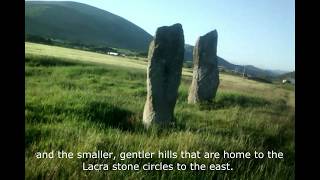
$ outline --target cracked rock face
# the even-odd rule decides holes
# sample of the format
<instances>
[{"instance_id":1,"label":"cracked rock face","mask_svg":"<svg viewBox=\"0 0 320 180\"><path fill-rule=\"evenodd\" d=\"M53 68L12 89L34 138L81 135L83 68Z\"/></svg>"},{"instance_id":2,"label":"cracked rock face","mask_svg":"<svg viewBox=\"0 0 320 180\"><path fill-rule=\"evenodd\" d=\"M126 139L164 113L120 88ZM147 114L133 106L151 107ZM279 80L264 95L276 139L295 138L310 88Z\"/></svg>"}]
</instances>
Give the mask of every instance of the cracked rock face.
<instances>
[{"instance_id":1,"label":"cracked rock face","mask_svg":"<svg viewBox=\"0 0 320 180\"><path fill-rule=\"evenodd\" d=\"M153 123L161 125L168 125L173 123L174 119L173 115L178 93L178 88L180 84L184 54L184 36L181 24L175 24L171 26L165 26L157 28L156 34L153 41L150 43L148 56L147 79L147 97L143 114L143 124L148 128Z\"/></svg>"},{"instance_id":2,"label":"cracked rock face","mask_svg":"<svg viewBox=\"0 0 320 180\"><path fill-rule=\"evenodd\" d=\"M199 37L194 48L193 53L193 78L192 83L189 90L188 101L189 104L192 104L200 102L208 102L212 101L215 97L219 84L219 72L218 68L217 47L217 43L218 35L216 29L204 35Z\"/></svg>"}]
</instances>

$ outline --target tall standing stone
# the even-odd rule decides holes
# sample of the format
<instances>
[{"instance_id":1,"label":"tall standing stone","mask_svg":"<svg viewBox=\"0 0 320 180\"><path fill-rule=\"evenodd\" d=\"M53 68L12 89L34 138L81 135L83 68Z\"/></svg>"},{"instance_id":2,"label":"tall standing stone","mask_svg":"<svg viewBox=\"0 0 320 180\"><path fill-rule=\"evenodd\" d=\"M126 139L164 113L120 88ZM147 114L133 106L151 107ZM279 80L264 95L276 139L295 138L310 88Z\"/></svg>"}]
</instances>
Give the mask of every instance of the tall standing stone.
<instances>
[{"instance_id":1,"label":"tall standing stone","mask_svg":"<svg viewBox=\"0 0 320 180\"><path fill-rule=\"evenodd\" d=\"M199 37L194 48L193 53L193 78L191 86L189 90L188 103L192 104L199 102L210 102L215 97L219 83L218 57L217 56L217 43L218 35L216 29L204 35Z\"/></svg>"},{"instance_id":2,"label":"tall standing stone","mask_svg":"<svg viewBox=\"0 0 320 180\"><path fill-rule=\"evenodd\" d=\"M174 119L173 116L178 93L178 88L180 84L184 54L184 38L182 26L181 24L175 24L171 26L165 26L157 28L156 34L153 41L150 43L148 57L147 80L147 99L144 107L143 120L144 125L148 128L153 122L160 125L167 125L172 123Z\"/></svg>"}]
</instances>

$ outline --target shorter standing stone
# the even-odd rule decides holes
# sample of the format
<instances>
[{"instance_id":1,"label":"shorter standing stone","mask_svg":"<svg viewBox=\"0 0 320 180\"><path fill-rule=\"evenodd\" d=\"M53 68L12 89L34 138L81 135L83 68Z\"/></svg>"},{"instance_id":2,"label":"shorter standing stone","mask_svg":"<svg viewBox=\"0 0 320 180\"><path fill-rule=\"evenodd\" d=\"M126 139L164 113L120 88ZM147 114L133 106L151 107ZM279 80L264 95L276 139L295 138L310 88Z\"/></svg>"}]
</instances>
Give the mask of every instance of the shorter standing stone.
<instances>
[{"instance_id":1,"label":"shorter standing stone","mask_svg":"<svg viewBox=\"0 0 320 180\"><path fill-rule=\"evenodd\" d=\"M199 37L194 48L193 53L193 78L191 86L189 90L188 101L191 104L199 102L208 102L212 101L216 94L219 83L218 57L217 56L217 43L218 35L216 29L204 35Z\"/></svg>"}]
</instances>

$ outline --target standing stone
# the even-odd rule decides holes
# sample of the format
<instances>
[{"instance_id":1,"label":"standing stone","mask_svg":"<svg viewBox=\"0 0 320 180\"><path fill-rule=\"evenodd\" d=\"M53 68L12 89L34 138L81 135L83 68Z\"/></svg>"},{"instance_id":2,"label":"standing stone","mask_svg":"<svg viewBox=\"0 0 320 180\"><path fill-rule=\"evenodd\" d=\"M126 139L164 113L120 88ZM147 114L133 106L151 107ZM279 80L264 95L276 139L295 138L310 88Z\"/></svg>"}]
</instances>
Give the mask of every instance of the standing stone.
<instances>
[{"instance_id":1,"label":"standing stone","mask_svg":"<svg viewBox=\"0 0 320 180\"><path fill-rule=\"evenodd\" d=\"M215 97L219 83L218 57L217 56L217 43L218 35L216 29L204 35L199 37L194 48L193 53L193 66L194 64L193 73L193 78L191 86L189 90L188 103L193 104L199 102L210 102Z\"/></svg>"},{"instance_id":2,"label":"standing stone","mask_svg":"<svg viewBox=\"0 0 320 180\"><path fill-rule=\"evenodd\" d=\"M153 41L150 43L148 55L147 82L147 99L144 107L143 120L144 125L148 128L151 124L153 122L160 125L167 125L172 123L174 119L173 117L174 109L177 100L178 88L180 84L184 54L184 38L182 26L181 24L175 24L171 26L165 26L157 28L156 34Z\"/></svg>"}]
</instances>

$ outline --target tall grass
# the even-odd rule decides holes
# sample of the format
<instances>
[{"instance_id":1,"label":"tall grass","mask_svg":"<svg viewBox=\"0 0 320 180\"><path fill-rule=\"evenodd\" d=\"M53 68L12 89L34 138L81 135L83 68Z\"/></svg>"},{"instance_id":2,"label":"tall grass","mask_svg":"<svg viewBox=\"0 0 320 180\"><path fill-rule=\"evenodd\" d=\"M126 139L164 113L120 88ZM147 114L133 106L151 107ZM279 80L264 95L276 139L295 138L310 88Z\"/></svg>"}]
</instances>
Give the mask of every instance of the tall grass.
<instances>
[{"instance_id":1,"label":"tall grass","mask_svg":"<svg viewBox=\"0 0 320 180\"><path fill-rule=\"evenodd\" d=\"M175 111L176 125L167 129L154 129L147 131L141 125L142 114L146 93L146 74L144 69L130 68L130 66L118 66L114 64L97 64L75 61L58 57L26 54L26 90L25 118L26 124L25 137L26 157L26 179L175 179L293 179L295 166L294 135L294 106L287 103L295 97L287 96L292 91L274 86L248 81L247 91L240 91L244 88L234 76L226 76L222 81L215 101L209 104L193 105L187 104L187 95L191 76L183 76ZM258 151L265 152L269 150L282 151L285 159L279 160L272 159L228 160L218 159L214 160L206 159L195 160L191 159L140 159L122 160L58 159L34 159L34 152L61 150L75 152L100 150L111 151L116 154L126 151L148 151L169 150L180 152L185 150L190 151ZM117 162L134 164L155 163L159 162L168 163L190 163L195 161L199 163L231 163L233 171L136 171L82 171L82 162L99 163L112 163ZM268 96L272 88L274 93L272 97ZM237 82L232 85L232 81Z\"/></svg>"}]
</instances>

